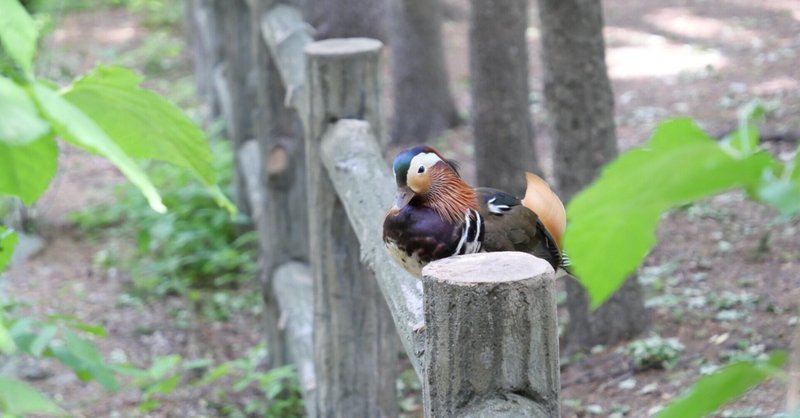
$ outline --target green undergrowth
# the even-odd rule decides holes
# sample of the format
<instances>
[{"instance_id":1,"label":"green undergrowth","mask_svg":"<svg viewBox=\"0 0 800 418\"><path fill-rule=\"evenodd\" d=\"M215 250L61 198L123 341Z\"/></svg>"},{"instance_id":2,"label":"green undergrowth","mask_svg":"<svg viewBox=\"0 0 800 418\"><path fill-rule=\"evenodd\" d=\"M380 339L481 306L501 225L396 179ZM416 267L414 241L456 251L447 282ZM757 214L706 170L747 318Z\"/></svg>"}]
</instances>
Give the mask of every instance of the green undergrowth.
<instances>
[{"instance_id":1,"label":"green undergrowth","mask_svg":"<svg viewBox=\"0 0 800 418\"><path fill-rule=\"evenodd\" d=\"M248 219L240 213L234 216L216 204L203 185L199 184L186 172L169 165L154 163L146 170L161 193L164 204L168 210L163 214L154 212L144 197L129 183L124 183L115 191L117 199L112 203L91 207L72 214L71 218L77 227L94 239L134 243L131 251L119 251L110 245L96 254L95 261L102 267L119 267L129 271L132 278L131 295L138 298L173 296L183 296L193 302L206 317L225 320L245 309L260 310L259 292L247 291L254 286L258 268L256 260L257 236L251 231ZM216 157L215 170L220 176L219 182L224 192L229 195L231 187L232 158L229 143L225 141L212 141L212 151Z\"/></svg>"}]
</instances>

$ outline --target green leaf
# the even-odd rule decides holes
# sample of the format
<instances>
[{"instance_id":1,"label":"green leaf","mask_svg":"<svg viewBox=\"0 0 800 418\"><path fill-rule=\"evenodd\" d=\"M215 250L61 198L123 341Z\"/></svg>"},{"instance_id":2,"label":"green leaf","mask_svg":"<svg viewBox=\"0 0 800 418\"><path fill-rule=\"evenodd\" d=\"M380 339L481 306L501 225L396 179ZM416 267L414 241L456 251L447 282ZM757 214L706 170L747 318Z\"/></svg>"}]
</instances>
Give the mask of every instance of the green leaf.
<instances>
[{"instance_id":1,"label":"green leaf","mask_svg":"<svg viewBox=\"0 0 800 418\"><path fill-rule=\"evenodd\" d=\"M0 353L8 355L9 354L13 354L16 350L16 346L13 339L10 334L5 324L4 319L0 315Z\"/></svg>"},{"instance_id":2,"label":"green leaf","mask_svg":"<svg viewBox=\"0 0 800 418\"><path fill-rule=\"evenodd\" d=\"M764 173L763 180L756 191L757 199L774 206L786 217L790 217L800 214L800 147L799 145L794 160L787 163L784 168L781 176L777 176L770 172Z\"/></svg>"},{"instance_id":3,"label":"green leaf","mask_svg":"<svg viewBox=\"0 0 800 418\"><path fill-rule=\"evenodd\" d=\"M689 119L676 119L659 124L647 146L624 153L604 169L598 179L569 203L567 210L569 222L565 237L565 250L570 256L572 270L590 294L593 307L599 306L612 294L639 265L656 241L655 231L662 214L671 208L739 186L751 186L758 183L765 169L773 167L774 162L766 153L758 153L741 158L737 158L726 152Z\"/></svg>"},{"instance_id":4,"label":"green leaf","mask_svg":"<svg viewBox=\"0 0 800 418\"><path fill-rule=\"evenodd\" d=\"M56 334L58 328L54 325L48 325L43 328L38 333L33 341L30 346L30 352L35 356L41 356L44 351L47 347L50 342Z\"/></svg>"},{"instance_id":5,"label":"green leaf","mask_svg":"<svg viewBox=\"0 0 800 418\"><path fill-rule=\"evenodd\" d=\"M47 134L50 130L49 124L40 118L37 108L24 89L11 80L0 76L0 142L4 142L8 145L21 145L29 143Z\"/></svg>"},{"instance_id":6,"label":"green leaf","mask_svg":"<svg viewBox=\"0 0 800 418\"><path fill-rule=\"evenodd\" d=\"M56 416L65 415L65 412L50 400L38 392L37 390L23 382L15 379L0 376L0 410L8 414L23 416L30 414L38 414L52 416Z\"/></svg>"},{"instance_id":7,"label":"green leaf","mask_svg":"<svg viewBox=\"0 0 800 418\"><path fill-rule=\"evenodd\" d=\"M47 316L47 318L52 321L59 321L72 328L97 336L104 337L108 335L107 331L104 326L87 323L80 320L76 317L71 315L55 314Z\"/></svg>"},{"instance_id":8,"label":"green leaf","mask_svg":"<svg viewBox=\"0 0 800 418\"><path fill-rule=\"evenodd\" d=\"M84 339L65 328L64 333L66 340L65 344L51 347L52 353L60 362L74 370L77 376L83 381L88 381L93 379L108 390L113 392L118 390L119 385L114 374L114 369L106 365L101 355L89 341Z\"/></svg>"},{"instance_id":9,"label":"green leaf","mask_svg":"<svg viewBox=\"0 0 800 418\"><path fill-rule=\"evenodd\" d=\"M49 185L57 170L57 160L58 150L55 142L51 136L45 136L37 140L23 145L13 145L0 141L0 194L15 196L19 197L26 205L30 205L42 195Z\"/></svg>"},{"instance_id":10,"label":"green leaf","mask_svg":"<svg viewBox=\"0 0 800 418\"><path fill-rule=\"evenodd\" d=\"M0 226L0 272L4 271L10 261L13 254L14 250L18 243L18 238L13 230Z\"/></svg>"},{"instance_id":11,"label":"green leaf","mask_svg":"<svg viewBox=\"0 0 800 418\"><path fill-rule=\"evenodd\" d=\"M128 155L137 158L155 159L165 161L188 169L205 184L210 186L216 183L216 175L212 165L213 159L204 132L176 106L154 92L138 87L143 79L133 71L120 67L104 66L97 68L84 77L78 80L65 92L64 97L94 120L101 129Z\"/></svg>"},{"instance_id":12,"label":"green leaf","mask_svg":"<svg viewBox=\"0 0 800 418\"><path fill-rule=\"evenodd\" d=\"M165 212L166 210L156 189L142 169L138 166L136 162L114 143L100 127L82 111L53 91L41 84L34 84L30 92L57 133L65 140L88 151L104 156L114 163L143 194L152 208L158 212Z\"/></svg>"},{"instance_id":13,"label":"green leaf","mask_svg":"<svg viewBox=\"0 0 800 418\"><path fill-rule=\"evenodd\" d=\"M180 355L172 355L168 356L162 357L157 358L152 366L148 370L149 376L153 379L160 379L166 376L166 374L174 369L179 365L182 359Z\"/></svg>"},{"instance_id":14,"label":"green leaf","mask_svg":"<svg viewBox=\"0 0 800 418\"><path fill-rule=\"evenodd\" d=\"M33 59L36 51L36 45L38 36L38 32L34 23L31 17L22 5L16 0L0 0L0 34L0 44L5 52L16 62L26 75L30 76L32 72Z\"/></svg>"},{"instance_id":15,"label":"green leaf","mask_svg":"<svg viewBox=\"0 0 800 418\"><path fill-rule=\"evenodd\" d=\"M766 363L739 362L730 365L713 374L701 378L680 398L674 401L663 410L657 417L662 418L685 418L702 417L716 410L723 405L739 397L765 379L778 373L785 362L787 357L786 352L774 352Z\"/></svg>"}]
</instances>

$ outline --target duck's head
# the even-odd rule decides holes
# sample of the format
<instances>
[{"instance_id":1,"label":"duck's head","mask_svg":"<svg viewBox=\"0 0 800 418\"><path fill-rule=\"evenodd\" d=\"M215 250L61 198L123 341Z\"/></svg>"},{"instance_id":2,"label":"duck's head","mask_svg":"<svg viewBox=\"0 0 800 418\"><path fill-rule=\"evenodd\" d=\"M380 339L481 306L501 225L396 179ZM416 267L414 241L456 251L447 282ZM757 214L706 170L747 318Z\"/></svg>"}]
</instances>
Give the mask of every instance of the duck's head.
<instances>
[{"instance_id":1,"label":"duck's head","mask_svg":"<svg viewBox=\"0 0 800 418\"><path fill-rule=\"evenodd\" d=\"M455 163L447 160L434 148L427 146L418 146L401 152L394 158L393 170L396 183L398 188L395 203L396 208L400 209L406 205L416 196L426 196L443 177L451 176L458 177L457 167Z\"/></svg>"}]
</instances>

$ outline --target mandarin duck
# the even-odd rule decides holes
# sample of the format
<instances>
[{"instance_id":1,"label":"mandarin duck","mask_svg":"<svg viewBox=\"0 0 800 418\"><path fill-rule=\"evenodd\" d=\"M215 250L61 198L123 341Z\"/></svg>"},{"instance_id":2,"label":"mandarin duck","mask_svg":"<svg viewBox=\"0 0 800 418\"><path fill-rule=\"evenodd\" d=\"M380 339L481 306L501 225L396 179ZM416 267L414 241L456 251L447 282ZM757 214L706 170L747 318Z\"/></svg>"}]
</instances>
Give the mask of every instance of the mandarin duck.
<instances>
[{"instance_id":1,"label":"mandarin duck","mask_svg":"<svg viewBox=\"0 0 800 418\"><path fill-rule=\"evenodd\" d=\"M413 275L420 277L422 268L429 262L451 256L492 251L517 251L528 252L549 262L555 270L568 264L559 247L566 224L564 205L543 179L531 173L527 173L527 190L523 199L493 188L471 188L460 176L455 163L446 159L436 150L426 145L402 151L396 157L392 166L397 186L396 201L385 217L383 228L383 241L394 259Z\"/></svg>"}]
</instances>

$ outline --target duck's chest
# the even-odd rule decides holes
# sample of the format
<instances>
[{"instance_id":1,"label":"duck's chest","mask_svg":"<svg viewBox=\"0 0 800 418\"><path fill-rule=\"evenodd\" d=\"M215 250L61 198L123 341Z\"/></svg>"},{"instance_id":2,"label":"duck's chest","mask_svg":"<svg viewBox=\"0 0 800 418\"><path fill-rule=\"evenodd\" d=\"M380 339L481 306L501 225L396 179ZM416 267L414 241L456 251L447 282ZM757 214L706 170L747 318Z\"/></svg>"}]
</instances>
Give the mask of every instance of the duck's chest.
<instances>
[{"instance_id":1,"label":"duck's chest","mask_svg":"<svg viewBox=\"0 0 800 418\"><path fill-rule=\"evenodd\" d=\"M465 213L462 221L454 223L443 219L431 208L408 205L402 209L390 211L384 222L384 241L389 252L404 268L417 276L421 275L421 267L432 261L455 255L474 253L480 251L485 230L482 217L474 210L470 210Z\"/></svg>"}]
</instances>

